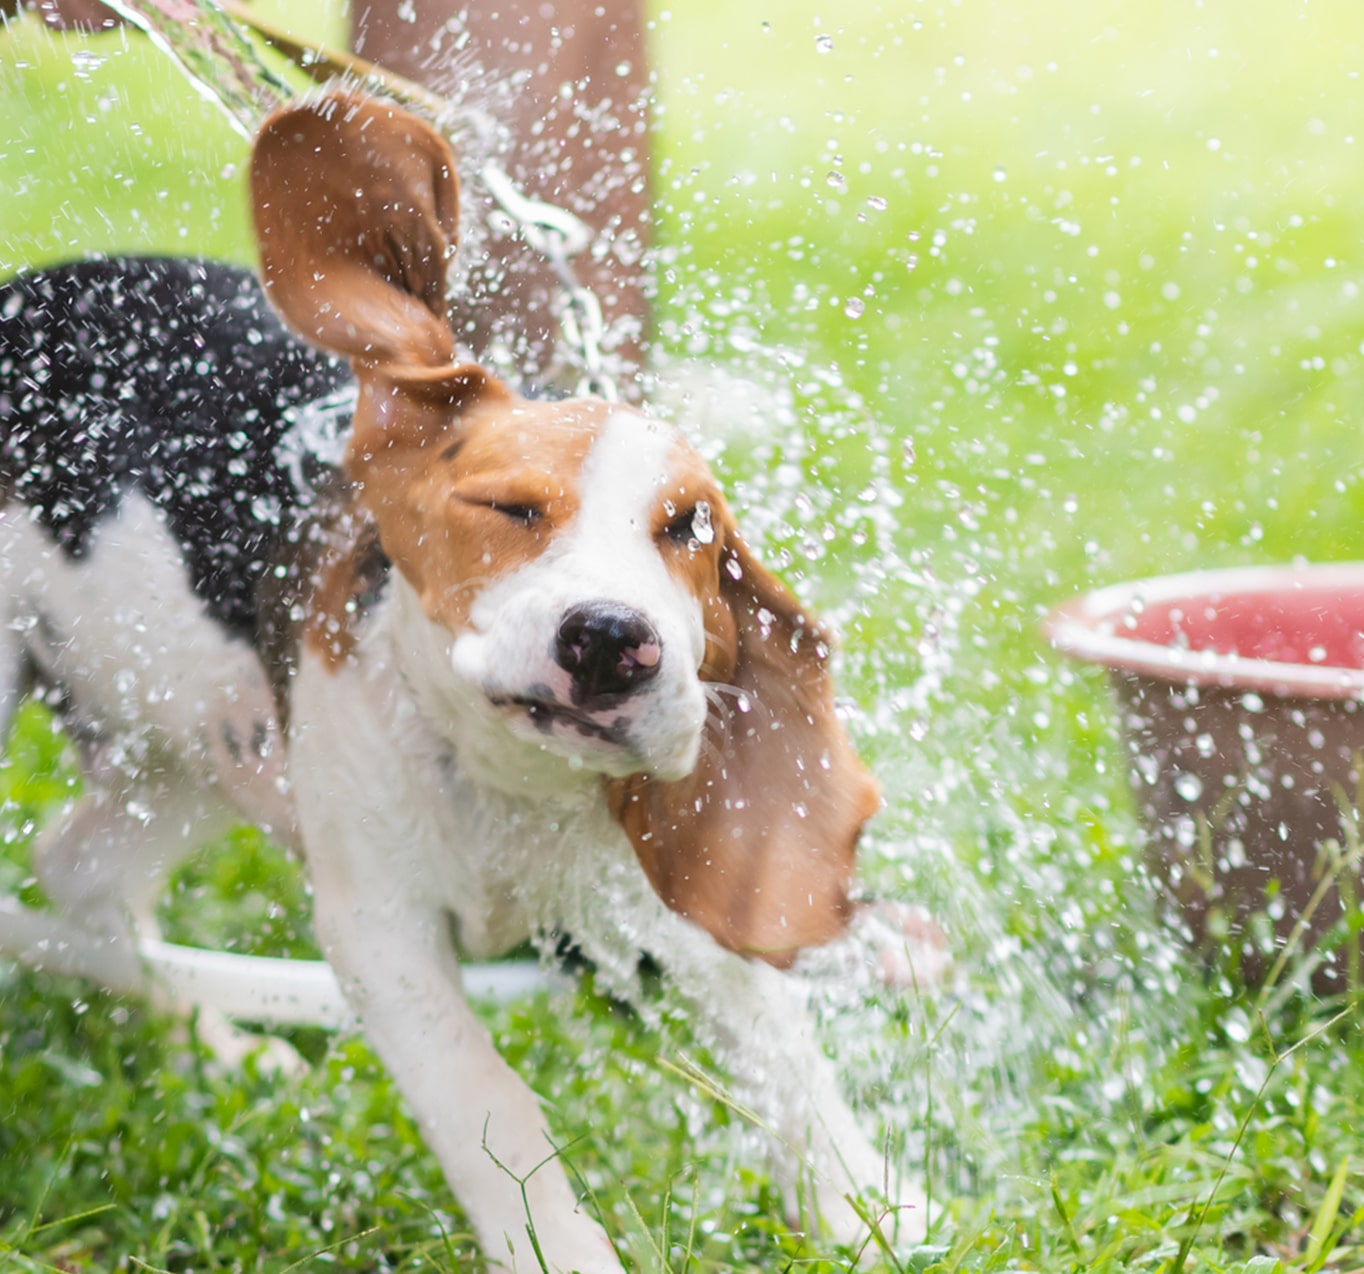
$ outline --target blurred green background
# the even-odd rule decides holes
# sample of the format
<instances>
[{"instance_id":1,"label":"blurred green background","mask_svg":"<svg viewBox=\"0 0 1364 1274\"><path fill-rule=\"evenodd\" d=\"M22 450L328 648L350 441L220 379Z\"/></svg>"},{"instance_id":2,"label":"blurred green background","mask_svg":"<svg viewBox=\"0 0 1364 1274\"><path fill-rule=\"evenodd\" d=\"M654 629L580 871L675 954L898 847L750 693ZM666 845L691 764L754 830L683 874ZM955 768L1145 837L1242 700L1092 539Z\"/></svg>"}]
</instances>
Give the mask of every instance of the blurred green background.
<instances>
[{"instance_id":1,"label":"blurred green background","mask_svg":"<svg viewBox=\"0 0 1364 1274\"><path fill-rule=\"evenodd\" d=\"M1364 230L1364 7L1355 0L962 0L958 3L693 0L651 10L659 262L653 363L666 385L730 370L702 413L744 525L791 581L836 619L852 728L882 777L888 805L868 846L866 874L875 888L926 902L947 921L973 990L953 1008L910 1010L885 1048L845 1038L860 1094L906 1136L960 1202L945 1232L953 1258L975 1269L1135 1261L1168 1270L1199 1198L1219 1200L1190 1260L1219 1270L1258 1253L1320 1269L1307 1237L1347 1164L1322 1235L1347 1235L1364 1096L1346 1075L1358 1048L1288 1067L1307 1098L1257 1101L1259 1026L1234 989L1187 964L1156 923L1102 677L1056 660L1038 632L1045 611L1081 590L1129 577L1232 564L1363 557ZM62 41L27 20L0 35L0 274L91 252L178 251L249 260L241 179L245 142L135 33ZM7 770L18 829L66 792L32 787L52 759L28 739ZM340 8L293 1L259 9L334 43L345 25ZM183 936L223 938L235 922L195 903L170 914ZM934 1049L950 1059L925 1116L923 1077ZM627 1112L636 1097L628 1058L608 1098ZM726 1251L714 1268L772 1268L771 1259ZM1265 1141L1234 1139L1245 1110L1266 1121ZM238 867L222 871L222 896L256 877ZM742 1227L778 1210L766 1194ZM253 926L268 902L238 911Z\"/></svg>"}]
</instances>

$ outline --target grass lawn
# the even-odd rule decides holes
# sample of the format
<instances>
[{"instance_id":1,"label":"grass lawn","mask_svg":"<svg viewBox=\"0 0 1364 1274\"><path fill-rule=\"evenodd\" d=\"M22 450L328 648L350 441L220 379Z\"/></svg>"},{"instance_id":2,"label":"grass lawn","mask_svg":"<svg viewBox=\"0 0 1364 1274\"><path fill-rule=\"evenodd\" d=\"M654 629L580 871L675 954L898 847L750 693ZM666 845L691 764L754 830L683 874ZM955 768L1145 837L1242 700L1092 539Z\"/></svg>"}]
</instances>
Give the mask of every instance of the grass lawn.
<instances>
[{"instance_id":1,"label":"grass lawn","mask_svg":"<svg viewBox=\"0 0 1364 1274\"><path fill-rule=\"evenodd\" d=\"M1238 989L1231 962L1205 970L1159 922L1102 678L1057 661L1037 633L1047 607L1099 583L1201 566L1364 557L1364 11L1355 0L960 0L956 3L693 0L656 16L659 366L723 365L753 381L714 444L745 526L794 584L836 620L854 730L887 793L863 873L879 892L924 902L949 924L961 968L950 994L896 1000L827 981L815 989L850 1086L902 1160L919 1164L944 1212L922 1253L845 1252L792 1237L741 1123L677 1071L690 1050L684 1024L639 1025L581 986L488 1014L489 1025L537 1089L632 1268L681 1270L1343 1270L1364 1267L1364 1055L1355 1003ZM22 1270L477 1269L462 1223L405 1110L362 1043L302 1032L295 1043L316 1064L302 1079L219 1074L167 1023L82 985L0 966L0 1262ZM135 37L59 42L27 21L0 35L0 274L90 251L179 250L248 260L239 138ZM246 831L177 880L166 924L181 939L306 954L305 891L293 868ZM26 842L72 789L64 743L33 709L23 715L4 764L0 889L28 891Z\"/></svg>"}]
</instances>

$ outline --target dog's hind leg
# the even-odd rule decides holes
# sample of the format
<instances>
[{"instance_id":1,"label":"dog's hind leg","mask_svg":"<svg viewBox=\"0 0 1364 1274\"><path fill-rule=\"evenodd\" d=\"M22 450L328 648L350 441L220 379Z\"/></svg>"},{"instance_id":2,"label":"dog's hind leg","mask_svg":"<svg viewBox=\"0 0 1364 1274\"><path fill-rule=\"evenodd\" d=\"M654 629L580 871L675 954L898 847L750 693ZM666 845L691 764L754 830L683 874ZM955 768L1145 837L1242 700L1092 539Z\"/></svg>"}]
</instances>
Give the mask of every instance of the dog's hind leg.
<instances>
[{"instance_id":1,"label":"dog's hind leg","mask_svg":"<svg viewBox=\"0 0 1364 1274\"><path fill-rule=\"evenodd\" d=\"M261 1064L292 1073L304 1064L286 1042L241 1031L211 1004L177 995L147 979L140 954L140 941L160 936L154 908L170 874L184 858L241 821L225 800L208 788L168 783L154 787L93 789L73 804L61 821L44 830L33 848L33 870L58 911L102 944L108 956L101 977L114 989L143 986L156 1008L187 1018L193 1016L199 1038L223 1066L236 1066L250 1053L262 1052Z\"/></svg>"},{"instance_id":2,"label":"dog's hind leg","mask_svg":"<svg viewBox=\"0 0 1364 1274\"><path fill-rule=\"evenodd\" d=\"M13 619L7 615L0 615L0 747L8 742L14 717L31 681L31 670L22 637L16 630Z\"/></svg>"},{"instance_id":3,"label":"dog's hind leg","mask_svg":"<svg viewBox=\"0 0 1364 1274\"><path fill-rule=\"evenodd\" d=\"M23 631L23 619L13 582L13 576L18 567L10 550L14 537L12 520L18 510L0 508L0 747L7 743L15 713L32 681L32 666Z\"/></svg>"},{"instance_id":4,"label":"dog's hind leg","mask_svg":"<svg viewBox=\"0 0 1364 1274\"><path fill-rule=\"evenodd\" d=\"M137 975L139 937L156 937L155 903L169 875L188 854L228 830L236 820L223 801L206 789L168 784L90 789L69 808L64 817L41 833L33 848L33 869L49 898L61 913L107 945L111 971L121 985Z\"/></svg>"}]
</instances>

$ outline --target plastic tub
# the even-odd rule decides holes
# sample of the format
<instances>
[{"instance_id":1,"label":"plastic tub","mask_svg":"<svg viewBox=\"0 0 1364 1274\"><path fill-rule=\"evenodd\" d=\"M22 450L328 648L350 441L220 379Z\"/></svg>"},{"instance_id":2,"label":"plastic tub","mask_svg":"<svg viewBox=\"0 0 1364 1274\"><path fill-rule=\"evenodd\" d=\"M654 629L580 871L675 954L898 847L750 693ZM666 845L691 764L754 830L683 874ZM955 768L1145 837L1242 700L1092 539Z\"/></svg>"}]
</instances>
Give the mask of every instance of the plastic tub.
<instances>
[{"instance_id":1,"label":"plastic tub","mask_svg":"<svg viewBox=\"0 0 1364 1274\"><path fill-rule=\"evenodd\" d=\"M1359 794L1364 731L1364 563L1201 572L1121 584L1088 594L1054 612L1045 626L1052 644L1070 656L1106 667L1116 694L1138 810L1148 832L1148 855L1199 948L1232 947L1247 981L1261 980L1293 932L1305 951L1333 927L1361 895L1358 869L1338 873L1333 884L1330 841L1349 851ZM1325 949L1313 983L1319 992L1343 990L1358 970L1358 942Z\"/></svg>"}]
</instances>

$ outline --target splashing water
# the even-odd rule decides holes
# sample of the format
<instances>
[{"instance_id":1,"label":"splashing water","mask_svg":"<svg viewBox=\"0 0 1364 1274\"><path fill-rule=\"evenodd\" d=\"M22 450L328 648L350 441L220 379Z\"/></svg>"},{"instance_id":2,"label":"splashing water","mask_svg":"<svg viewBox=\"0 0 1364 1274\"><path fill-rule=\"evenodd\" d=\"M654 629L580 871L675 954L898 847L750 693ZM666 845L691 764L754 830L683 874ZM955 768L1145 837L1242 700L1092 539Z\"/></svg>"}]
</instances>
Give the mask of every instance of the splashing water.
<instances>
[{"instance_id":1,"label":"splashing water","mask_svg":"<svg viewBox=\"0 0 1364 1274\"><path fill-rule=\"evenodd\" d=\"M869 405L846 375L861 351L836 346L846 365L823 364L800 347L764 335L772 300L738 266L730 278L683 271L660 307L660 349L647 380L654 405L695 434L725 476L746 532L801 595L845 633L839 677L861 707L846 707L850 728L880 776L888 804L866 840L864 873L872 889L923 902L948 929L958 969L945 992L903 1002L859 979L821 978L815 992L842 1060L867 1104L882 1112L913 1159L930 1135L950 1190L989 1190L1009 1154L1041 1058L1064 1059L1086 1031L1092 1039L1120 1020L1134 987L1155 1004L1174 1000L1173 954L1161 936L1135 924L1124 934L1110 917L1125 913L1121 881L1112 899L1073 898L1073 881L1101 852L1081 831L1087 808L1106 814L1106 779L1071 772L1057 724L1074 684L1067 671L1003 684L979 638L983 608L1000 603L1000 580L1024 576L1045 557L1011 539L989 486L992 471L1043 467L963 432L951 444L972 452L980 480L976 490L943 463L941 434L952 410L936 399L894 421ZM243 136L251 136L261 116L293 93L223 7L173 0L115 0L111 7L145 31ZM965 350L957 383L965 400L991 406L1004 373L988 332ZM861 298L846 298L847 278L792 292L791 308L833 314L841 333L869 328ZM911 231L912 256L895 246L898 271L923 265L943 295L947 231ZM1127 823L1107 820L1119 873L1126 870L1134 917L1144 913ZM837 203L856 167L827 169L827 159L811 168L813 185ZM1006 194L1016 182L998 168L992 182ZM972 313L959 325L969 334L984 323ZM819 36L816 51L832 52L832 37ZM661 273L675 265L665 244Z\"/></svg>"},{"instance_id":2,"label":"splashing water","mask_svg":"<svg viewBox=\"0 0 1364 1274\"><path fill-rule=\"evenodd\" d=\"M153 44L173 61L199 95L222 112L244 139L252 140L263 117L293 95L289 85L266 65L245 30L215 0L103 0L111 10L146 34Z\"/></svg>"}]
</instances>

